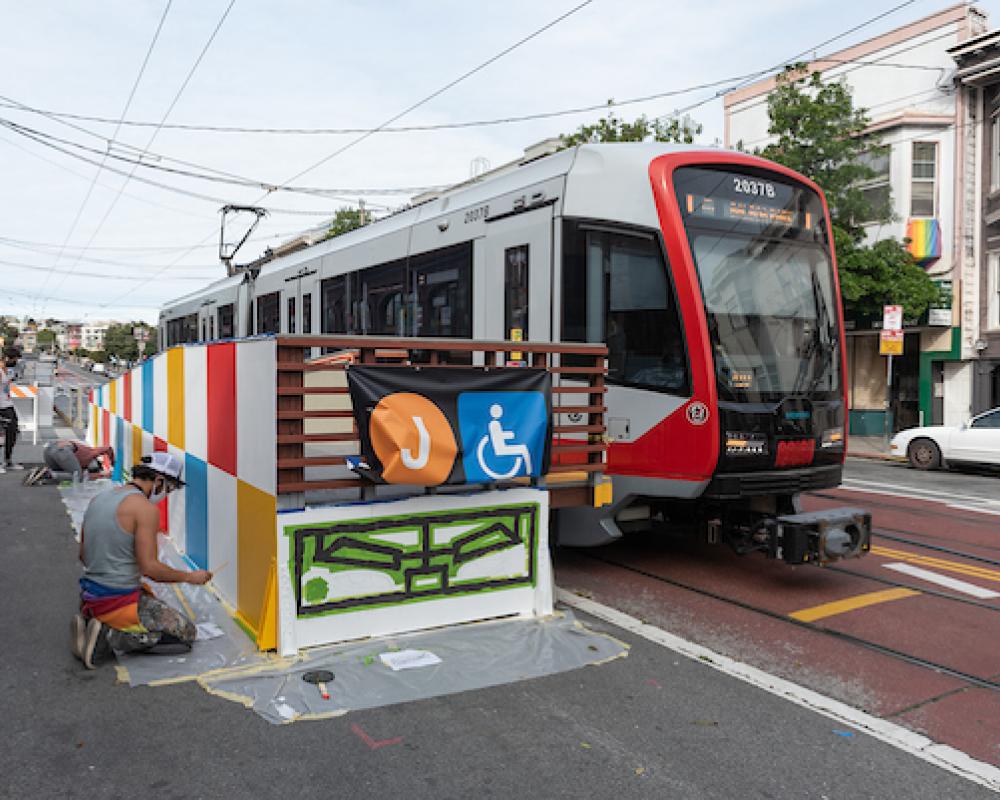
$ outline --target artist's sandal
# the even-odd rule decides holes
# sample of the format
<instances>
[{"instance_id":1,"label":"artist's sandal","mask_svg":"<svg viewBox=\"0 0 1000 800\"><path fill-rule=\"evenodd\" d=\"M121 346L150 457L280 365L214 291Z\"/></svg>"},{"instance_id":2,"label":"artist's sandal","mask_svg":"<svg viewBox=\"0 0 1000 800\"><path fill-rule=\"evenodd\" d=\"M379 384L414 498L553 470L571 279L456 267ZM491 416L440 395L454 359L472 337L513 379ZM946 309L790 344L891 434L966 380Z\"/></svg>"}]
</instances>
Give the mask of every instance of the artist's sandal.
<instances>
[{"instance_id":1,"label":"artist's sandal","mask_svg":"<svg viewBox=\"0 0 1000 800\"><path fill-rule=\"evenodd\" d=\"M76 614L71 621L71 649L74 656L78 659L83 660L84 652L86 641L87 622L80 614Z\"/></svg>"}]
</instances>

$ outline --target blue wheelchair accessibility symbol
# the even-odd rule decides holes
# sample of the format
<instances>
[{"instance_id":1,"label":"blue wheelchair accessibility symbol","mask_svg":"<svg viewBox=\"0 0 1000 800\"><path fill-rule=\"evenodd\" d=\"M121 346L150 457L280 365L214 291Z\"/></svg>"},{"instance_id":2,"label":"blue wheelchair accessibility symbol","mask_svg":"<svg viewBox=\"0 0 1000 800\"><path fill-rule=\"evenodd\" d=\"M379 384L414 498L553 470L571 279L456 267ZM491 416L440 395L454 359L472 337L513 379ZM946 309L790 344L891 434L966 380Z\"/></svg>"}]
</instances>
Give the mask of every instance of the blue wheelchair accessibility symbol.
<instances>
[{"instance_id":1,"label":"blue wheelchair accessibility symbol","mask_svg":"<svg viewBox=\"0 0 1000 800\"><path fill-rule=\"evenodd\" d=\"M458 417L463 453L463 463L466 479L468 483L491 482L524 476L539 476L542 467L548 419L544 394L537 392L465 392L458 395Z\"/></svg>"}]
</instances>

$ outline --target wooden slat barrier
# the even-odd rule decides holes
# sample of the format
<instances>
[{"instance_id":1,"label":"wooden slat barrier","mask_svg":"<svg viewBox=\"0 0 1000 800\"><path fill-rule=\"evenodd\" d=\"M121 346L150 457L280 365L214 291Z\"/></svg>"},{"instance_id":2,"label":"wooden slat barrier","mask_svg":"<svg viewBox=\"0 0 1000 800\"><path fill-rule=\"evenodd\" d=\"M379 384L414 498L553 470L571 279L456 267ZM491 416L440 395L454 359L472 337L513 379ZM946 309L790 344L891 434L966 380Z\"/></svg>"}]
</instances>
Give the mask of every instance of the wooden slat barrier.
<instances>
[{"instance_id":1,"label":"wooden slat barrier","mask_svg":"<svg viewBox=\"0 0 1000 800\"><path fill-rule=\"evenodd\" d=\"M343 466L346 455L357 455L360 447L345 376L337 381L340 385L306 385L321 379L307 377L317 373L344 373L350 364L423 366L470 369L470 361L479 361L489 369L517 369L526 361L534 367L547 369L554 376L553 434L551 471L545 480L553 508L592 503L594 486L604 469L607 450L604 401L607 348L602 344L550 343L344 336L286 335L277 338L277 489L279 495L313 491L356 489L360 493L368 484L357 476L318 480L305 477L306 467ZM325 444L337 447L335 453L306 456L306 444ZM308 421L320 425L340 424L336 432L306 432ZM521 353L517 366L506 366L510 353ZM328 355L309 358L315 348ZM579 363L564 364L567 355ZM350 420L350 433L344 430Z\"/></svg>"}]
</instances>

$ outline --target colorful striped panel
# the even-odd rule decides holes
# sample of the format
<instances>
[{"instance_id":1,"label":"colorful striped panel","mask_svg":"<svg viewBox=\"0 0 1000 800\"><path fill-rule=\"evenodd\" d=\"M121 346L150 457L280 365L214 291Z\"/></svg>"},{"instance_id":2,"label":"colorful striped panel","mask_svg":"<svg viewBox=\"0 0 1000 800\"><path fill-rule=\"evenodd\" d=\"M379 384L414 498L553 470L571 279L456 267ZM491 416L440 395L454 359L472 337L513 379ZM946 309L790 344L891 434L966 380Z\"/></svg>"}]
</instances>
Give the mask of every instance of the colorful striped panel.
<instances>
[{"instance_id":1,"label":"colorful striped panel","mask_svg":"<svg viewBox=\"0 0 1000 800\"><path fill-rule=\"evenodd\" d=\"M109 446L111 442L110 439L110 431L111 417L110 412L105 408L101 408L101 446Z\"/></svg>"},{"instance_id":2,"label":"colorful striped panel","mask_svg":"<svg viewBox=\"0 0 1000 800\"><path fill-rule=\"evenodd\" d=\"M173 348L166 353L167 384L167 439L171 445L181 449L185 449L185 352L185 348Z\"/></svg>"},{"instance_id":3,"label":"colorful striped panel","mask_svg":"<svg viewBox=\"0 0 1000 800\"><path fill-rule=\"evenodd\" d=\"M237 577L238 569L237 546L238 537L237 502L237 479L232 475L210 464L207 468L207 487L208 495L211 499L207 510L209 531L208 548L208 569L217 569L221 566L228 565L213 578L213 583L223 597L235 608L237 597Z\"/></svg>"},{"instance_id":4,"label":"colorful striped panel","mask_svg":"<svg viewBox=\"0 0 1000 800\"><path fill-rule=\"evenodd\" d=\"M275 368L276 346L273 338L261 341L239 342L236 351L236 395L239 399L240 414L237 423L237 477L271 495L276 494L276 372Z\"/></svg>"},{"instance_id":5,"label":"colorful striped panel","mask_svg":"<svg viewBox=\"0 0 1000 800\"><path fill-rule=\"evenodd\" d=\"M186 553L189 558L202 569L209 569L208 520L208 466L206 462L187 453L184 460L184 478L186 485L183 493L185 497L185 527Z\"/></svg>"},{"instance_id":6,"label":"colorful striped panel","mask_svg":"<svg viewBox=\"0 0 1000 800\"><path fill-rule=\"evenodd\" d=\"M154 433L154 399L155 395L154 378L154 360L148 360L142 364L142 379L141 388L142 410L142 426L144 430L150 433Z\"/></svg>"},{"instance_id":7,"label":"colorful striped panel","mask_svg":"<svg viewBox=\"0 0 1000 800\"><path fill-rule=\"evenodd\" d=\"M143 432L141 426L132 423L131 430L131 450L128 463L130 467L139 462L144 454L143 447Z\"/></svg>"},{"instance_id":8,"label":"colorful striped panel","mask_svg":"<svg viewBox=\"0 0 1000 800\"><path fill-rule=\"evenodd\" d=\"M237 480L237 523L238 527L237 552L237 612L254 630L259 630L261 612L266 591L269 571L276 554L275 540L276 534L276 499L274 495L265 492L241 480Z\"/></svg>"},{"instance_id":9,"label":"colorful striped panel","mask_svg":"<svg viewBox=\"0 0 1000 800\"><path fill-rule=\"evenodd\" d=\"M168 503L162 502L157 506L160 513L160 530L166 533L170 532L169 523ZM166 441L154 435L153 440L153 452L169 452L169 448Z\"/></svg>"},{"instance_id":10,"label":"colorful striped panel","mask_svg":"<svg viewBox=\"0 0 1000 800\"><path fill-rule=\"evenodd\" d=\"M237 428L239 412L234 406L233 398L237 397L236 376L236 343L227 343L207 346L207 458L210 464L234 476L237 474Z\"/></svg>"},{"instance_id":11,"label":"colorful striped panel","mask_svg":"<svg viewBox=\"0 0 1000 800\"><path fill-rule=\"evenodd\" d=\"M153 363L153 390L154 394L153 423L152 431L154 435L169 442L169 406L168 383L168 357L164 355L155 359Z\"/></svg>"},{"instance_id":12,"label":"colorful striped panel","mask_svg":"<svg viewBox=\"0 0 1000 800\"><path fill-rule=\"evenodd\" d=\"M941 233L940 225L937 219L912 219L908 221L906 237L909 241L907 245L907 250L918 264L925 267L939 259L942 251Z\"/></svg>"},{"instance_id":13,"label":"colorful striped panel","mask_svg":"<svg viewBox=\"0 0 1000 800\"><path fill-rule=\"evenodd\" d=\"M112 473L112 480L119 482L122 480L122 470L126 455L125 451L126 431L125 432L126 425L120 417L115 417L115 442L113 446L115 455Z\"/></svg>"},{"instance_id":14,"label":"colorful striped panel","mask_svg":"<svg viewBox=\"0 0 1000 800\"><path fill-rule=\"evenodd\" d=\"M123 392L122 415L126 421L131 422L133 417L131 388L132 384L132 373L129 371L122 375Z\"/></svg>"},{"instance_id":15,"label":"colorful striped panel","mask_svg":"<svg viewBox=\"0 0 1000 800\"><path fill-rule=\"evenodd\" d=\"M184 448L187 453L203 461L208 459L206 399L207 379L207 347L189 347L184 349L183 392L184 410ZM234 404L230 398L230 408Z\"/></svg>"}]
</instances>

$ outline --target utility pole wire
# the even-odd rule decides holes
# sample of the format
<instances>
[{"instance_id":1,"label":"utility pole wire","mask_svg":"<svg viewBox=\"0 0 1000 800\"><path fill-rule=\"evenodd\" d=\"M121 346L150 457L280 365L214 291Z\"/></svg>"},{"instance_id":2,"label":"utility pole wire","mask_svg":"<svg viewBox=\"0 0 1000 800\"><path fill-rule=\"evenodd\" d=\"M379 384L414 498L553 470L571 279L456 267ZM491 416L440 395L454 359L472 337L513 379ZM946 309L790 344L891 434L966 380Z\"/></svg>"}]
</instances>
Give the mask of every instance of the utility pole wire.
<instances>
[{"instance_id":1,"label":"utility pole wire","mask_svg":"<svg viewBox=\"0 0 1000 800\"><path fill-rule=\"evenodd\" d=\"M113 134L112 138L117 137L124 119L131 105L165 21L172 4L172 0L168 0L143 60ZM64 241L63 248L68 244L91 197L99 176L103 169L107 156L105 155L94 174L87 191ZM42 282L41 290L43 293L51 275L51 269ZM54 262L52 269L58 264L62 256L62 249ZM36 309L40 312L44 310L44 300L42 300L40 309L36 304Z\"/></svg>"},{"instance_id":2,"label":"utility pole wire","mask_svg":"<svg viewBox=\"0 0 1000 800\"><path fill-rule=\"evenodd\" d=\"M464 74L387 120L379 126L371 130L288 179L282 185L287 185L336 157L407 114L411 111L433 99L472 75L478 72L514 50L590 4L594 0L586 0L573 8ZM145 284L141 283L109 302L116 303ZM265 193L249 205L257 205L270 194L272 190ZM177 258L168 268L182 260L193 248ZM151 277L146 283L154 280L167 268ZM205 237L199 244L203 243L210 237Z\"/></svg>"},{"instance_id":3,"label":"utility pole wire","mask_svg":"<svg viewBox=\"0 0 1000 800\"><path fill-rule=\"evenodd\" d=\"M160 125L155 128L140 156L148 151L159 134L162 127L184 92L235 4L236 0L230 0L229 3L174 97L163 116ZM137 166L133 166L131 171L122 184L109 207L88 240L87 246L92 244L117 204L125 187L132 178ZM56 286L56 291L65 282L68 272L62 278Z\"/></svg>"}]
</instances>

